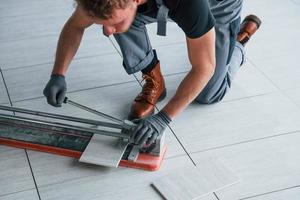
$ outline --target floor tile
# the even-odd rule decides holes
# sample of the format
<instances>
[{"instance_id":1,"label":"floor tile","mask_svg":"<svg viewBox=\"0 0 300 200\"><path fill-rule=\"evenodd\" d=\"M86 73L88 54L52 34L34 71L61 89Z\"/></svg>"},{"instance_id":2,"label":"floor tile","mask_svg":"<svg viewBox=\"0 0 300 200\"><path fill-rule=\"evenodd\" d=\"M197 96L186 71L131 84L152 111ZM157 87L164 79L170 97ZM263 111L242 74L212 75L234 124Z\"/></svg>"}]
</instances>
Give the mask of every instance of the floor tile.
<instances>
[{"instance_id":1,"label":"floor tile","mask_svg":"<svg viewBox=\"0 0 300 200\"><path fill-rule=\"evenodd\" d=\"M35 188L33 180L25 153L25 151L21 149L17 149L0 145L0 158L1 156L0 165L0 180L1 184L0 191L0 200L2 195L8 194L25 190L27 190Z\"/></svg>"},{"instance_id":2,"label":"floor tile","mask_svg":"<svg viewBox=\"0 0 300 200\"><path fill-rule=\"evenodd\" d=\"M284 190L282 191L278 191L268 194L263 195L256 197L251 198L251 200L286 200L284 199L293 200L298 200L300 196L300 190L299 185L298 187Z\"/></svg>"},{"instance_id":3,"label":"floor tile","mask_svg":"<svg viewBox=\"0 0 300 200\"><path fill-rule=\"evenodd\" d=\"M66 77L68 92L87 89L102 86L131 81L135 81L134 77L128 75L125 71L122 66L122 59L115 54L110 54L108 55L95 57L75 60L71 64ZM49 80L52 68L52 64L45 64L36 66L4 71L4 76L7 81L7 85L9 89L12 101L16 101L38 97L42 97L43 96L42 92L44 88ZM40 74L33 79L32 77L33 74Z\"/></svg>"},{"instance_id":4,"label":"floor tile","mask_svg":"<svg viewBox=\"0 0 300 200\"><path fill-rule=\"evenodd\" d=\"M269 78L276 86L277 87L283 90L285 90L300 87L299 79L300 73L300 71L297 56L300 52L300 50L297 52L291 52L291 54L286 56L279 56L275 58L271 59L265 60L252 61L258 69L259 68L265 75L265 76Z\"/></svg>"},{"instance_id":5,"label":"floor tile","mask_svg":"<svg viewBox=\"0 0 300 200\"><path fill-rule=\"evenodd\" d=\"M57 45L58 35L39 37L35 38L20 40L1 42L0 49L0 59L2 63L4 69L7 69L48 63L53 63ZM75 57L76 58L95 56L111 53L115 53L115 50L107 38L101 34L101 27L96 27L91 27L92 34L85 34L82 39L81 44ZM94 29L99 29L100 34L94 34Z\"/></svg>"},{"instance_id":6,"label":"floor tile","mask_svg":"<svg viewBox=\"0 0 300 200\"><path fill-rule=\"evenodd\" d=\"M289 96L290 99L297 105L298 105L299 108L300 106L300 87L298 88L297 88L289 90L284 91L284 93L288 96Z\"/></svg>"},{"instance_id":7,"label":"floor tile","mask_svg":"<svg viewBox=\"0 0 300 200\"><path fill-rule=\"evenodd\" d=\"M0 196L0 199L3 200L37 200L39 199L38 196L36 189L32 189L34 190L29 190L21 192L11 194L3 196Z\"/></svg>"},{"instance_id":8,"label":"floor tile","mask_svg":"<svg viewBox=\"0 0 300 200\"><path fill-rule=\"evenodd\" d=\"M0 104L5 104L9 103L9 101L6 89L1 75L0 76Z\"/></svg>"},{"instance_id":9,"label":"floor tile","mask_svg":"<svg viewBox=\"0 0 300 200\"><path fill-rule=\"evenodd\" d=\"M60 184L51 185L39 188L42 199L54 199L58 198L69 199L136 199L149 199L153 200L161 198L150 185L151 181L160 176L177 168L184 166L190 166L191 164L186 156L166 160L159 171L155 172L147 172L139 170L121 169L109 170L105 171L98 169L97 175L91 177L87 177L75 180L64 182ZM216 199L211 195L210 195L202 199Z\"/></svg>"},{"instance_id":10,"label":"floor tile","mask_svg":"<svg viewBox=\"0 0 300 200\"><path fill-rule=\"evenodd\" d=\"M197 198L205 195L205 194L214 192L225 188L237 183L238 179L233 172L220 162L216 159L208 159L200 163L202 164L192 167L182 168L173 171L159 178L154 180L152 184L166 199L180 200L184 200L199 199Z\"/></svg>"},{"instance_id":11,"label":"floor tile","mask_svg":"<svg viewBox=\"0 0 300 200\"><path fill-rule=\"evenodd\" d=\"M31 3L27 1L27 4L19 3L23 6L21 10L19 5L16 3L10 3L10 5L6 5L6 8L0 7L1 12L0 25L2 27L0 35L0 41L17 40L48 35L58 35L61 29L66 21L72 13L74 9L74 1L70 0L66 0L60 1L55 0L53 1L44 1L40 2L36 1L32 1ZM27 11L31 8L30 12ZM55 12L51 11L55 10Z\"/></svg>"},{"instance_id":12,"label":"floor tile","mask_svg":"<svg viewBox=\"0 0 300 200\"><path fill-rule=\"evenodd\" d=\"M300 132L294 132L296 133L249 142L239 144L203 152L196 153L191 155L197 164L201 164L201 159L215 157L232 169L240 178L240 182L227 189L217 192L218 198L224 200L241 199L287 188L293 187L299 185L300 179L299 166L300 158L299 153L300 149L299 145L300 139Z\"/></svg>"},{"instance_id":13,"label":"floor tile","mask_svg":"<svg viewBox=\"0 0 300 200\"><path fill-rule=\"evenodd\" d=\"M201 151L222 146L265 137L297 130L300 130L300 125L299 121L300 117L300 111L298 107L287 98L278 93L273 93L271 94L229 102L210 105L205 105L193 104L174 120L174 122L170 125L185 147L187 148L189 152Z\"/></svg>"},{"instance_id":14,"label":"floor tile","mask_svg":"<svg viewBox=\"0 0 300 200\"><path fill-rule=\"evenodd\" d=\"M300 45L300 40L294 39L297 38L300 32L300 28L298 25L300 22L300 7L295 5L292 1L288 1L274 0L271 5L268 1L253 0L251 1L244 1L243 12L242 11L243 16L250 14L255 14L261 18L262 24L260 29L251 39L247 47L248 56L256 61L257 60L268 59L283 55L288 55L292 52L300 52L299 43ZM276 23L274 25L274 19L276 19ZM278 17L278 15L283 16L285 17ZM265 8L269 8L267 12Z\"/></svg>"}]
</instances>

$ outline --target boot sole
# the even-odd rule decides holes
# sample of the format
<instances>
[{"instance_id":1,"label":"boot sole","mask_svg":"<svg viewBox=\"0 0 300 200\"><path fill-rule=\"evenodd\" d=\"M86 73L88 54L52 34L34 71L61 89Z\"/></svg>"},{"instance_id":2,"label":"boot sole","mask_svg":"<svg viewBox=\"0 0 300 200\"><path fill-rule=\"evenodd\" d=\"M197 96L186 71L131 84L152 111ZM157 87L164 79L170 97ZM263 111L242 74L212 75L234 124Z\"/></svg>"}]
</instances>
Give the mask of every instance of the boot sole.
<instances>
[{"instance_id":1,"label":"boot sole","mask_svg":"<svg viewBox=\"0 0 300 200\"><path fill-rule=\"evenodd\" d=\"M253 15L249 15L243 20L243 24L244 23L248 21L251 21L257 24L257 28L258 30L262 22L257 16Z\"/></svg>"}]
</instances>

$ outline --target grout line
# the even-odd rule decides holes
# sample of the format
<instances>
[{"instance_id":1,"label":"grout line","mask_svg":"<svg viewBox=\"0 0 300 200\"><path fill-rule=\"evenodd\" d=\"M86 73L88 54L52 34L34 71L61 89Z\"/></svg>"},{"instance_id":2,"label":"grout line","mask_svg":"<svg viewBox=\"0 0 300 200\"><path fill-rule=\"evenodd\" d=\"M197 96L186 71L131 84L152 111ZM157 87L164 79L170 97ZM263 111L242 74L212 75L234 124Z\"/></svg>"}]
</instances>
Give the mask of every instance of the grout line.
<instances>
[{"instance_id":1,"label":"grout line","mask_svg":"<svg viewBox=\"0 0 300 200\"><path fill-rule=\"evenodd\" d=\"M297 108L300 108L300 106L288 95L286 93L287 90L294 89L292 88L285 90L282 89L277 86L265 73L261 70L260 69L252 60L248 58L249 62L265 77L267 79L277 88L279 92L289 100L295 105L296 105Z\"/></svg>"},{"instance_id":2,"label":"grout line","mask_svg":"<svg viewBox=\"0 0 300 200\"><path fill-rule=\"evenodd\" d=\"M214 195L217 199L218 200L220 200L216 193L214 191L213 193Z\"/></svg>"},{"instance_id":3,"label":"grout line","mask_svg":"<svg viewBox=\"0 0 300 200\"><path fill-rule=\"evenodd\" d=\"M33 187L35 188L24 189L26 190L21 190L16 192L12 192L0 195L0 198L3 197L15 194L28 191L34 190L37 188Z\"/></svg>"},{"instance_id":4,"label":"grout line","mask_svg":"<svg viewBox=\"0 0 300 200\"><path fill-rule=\"evenodd\" d=\"M187 150L181 142L178 137L170 126L168 124L168 127L171 131L177 141L180 145L181 147L185 152L193 164L195 167L196 165L196 164L190 155ZM111 39L109 38L111 43L112 43L118 53L121 57L122 59L123 57L121 53L116 47ZM142 85L138 78L137 78L136 74L133 74L133 75L139 84L141 88L142 86ZM156 110L159 110L157 106L155 105Z\"/></svg>"},{"instance_id":5,"label":"grout line","mask_svg":"<svg viewBox=\"0 0 300 200\"><path fill-rule=\"evenodd\" d=\"M275 190L268 192L255 195L239 199L240 200L244 200L253 198L266 195L275 193L284 191L296 188L299 188L300 186L300 185L295 185L297 186L294 186L286 188Z\"/></svg>"},{"instance_id":6,"label":"grout line","mask_svg":"<svg viewBox=\"0 0 300 200\"><path fill-rule=\"evenodd\" d=\"M226 145L219 146L202 150L190 152L190 154L195 154L202 153L214 150L217 150L229 147L246 143L251 143L257 141L258 141L266 139L270 139L283 136L296 134L300 134L300 130L295 130L297 131L293 131L280 134L269 136L261 138L254 139L252 140L248 140L239 142ZM166 159L171 159L184 156L186 155L178 154L180 155L171 156Z\"/></svg>"},{"instance_id":7,"label":"grout line","mask_svg":"<svg viewBox=\"0 0 300 200\"><path fill-rule=\"evenodd\" d=\"M41 200L40 193L39 195L39 190L37 186L36 180L34 175L33 170L31 166L30 159L29 161L28 153L26 149L24 149L25 155L26 153L26 158L31 172L32 178L34 182L35 187L39 198L39 200ZM0 66L0 71L2 79L4 83L5 88L8 96L11 107L13 106L12 102L8 89L4 76L3 72L2 71L1 67ZM12 113L15 115L15 112Z\"/></svg>"},{"instance_id":8,"label":"grout line","mask_svg":"<svg viewBox=\"0 0 300 200\"><path fill-rule=\"evenodd\" d=\"M264 137L250 140L247 140L239 142L226 145L224 145L216 147L206 149L198 151L191 152L191 154L200 153L213 150L225 148L241 144L250 143L257 141L263 140L265 139L269 139L283 136L295 134L300 134L300 130L296 130L294 131L289 132L273 135Z\"/></svg>"}]
</instances>

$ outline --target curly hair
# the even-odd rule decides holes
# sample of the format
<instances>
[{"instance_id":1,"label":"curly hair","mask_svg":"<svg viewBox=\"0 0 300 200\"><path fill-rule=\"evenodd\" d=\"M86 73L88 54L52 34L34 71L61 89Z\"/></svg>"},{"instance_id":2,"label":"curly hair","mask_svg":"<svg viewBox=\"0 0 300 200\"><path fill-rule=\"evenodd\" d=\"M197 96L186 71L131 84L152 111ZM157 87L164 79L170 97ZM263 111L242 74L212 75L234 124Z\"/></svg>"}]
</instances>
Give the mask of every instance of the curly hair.
<instances>
[{"instance_id":1,"label":"curly hair","mask_svg":"<svg viewBox=\"0 0 300 200\"><path fill-rule=\"evenodd\" d=\"M86 10L89 15L93 17L97 17L105 20L111 18L112 14L114 9L123 9L127 7L130 0L75 0L78 5L82 6L83 9Z\"/></svg>"}]
</instances>

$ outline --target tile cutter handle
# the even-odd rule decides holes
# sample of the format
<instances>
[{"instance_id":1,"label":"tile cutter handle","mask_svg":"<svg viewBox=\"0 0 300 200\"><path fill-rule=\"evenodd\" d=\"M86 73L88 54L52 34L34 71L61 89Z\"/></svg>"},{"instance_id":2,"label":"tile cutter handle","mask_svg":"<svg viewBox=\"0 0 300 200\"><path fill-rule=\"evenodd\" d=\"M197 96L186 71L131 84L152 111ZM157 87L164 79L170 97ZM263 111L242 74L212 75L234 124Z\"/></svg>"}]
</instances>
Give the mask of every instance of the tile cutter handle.
<instances>
[{"instance_id":1,"label":"tile cutter handle","mask_svg":"<svg viewBox=\"0 0 300 200\"><path fill-rule=\"evenodd\" d=\"M132 122L128 120L122 120L111 116L96 110L80 104L69 99L67 98L69 97L65 97L64 101L63 102L67 104L67 103L75 107L82 109L86 111L97 115L105 118L112 121L117 123L117 124L121 125L126 129L130 129L132 130L136 125Z\"/></svg>"}]
</instances>

